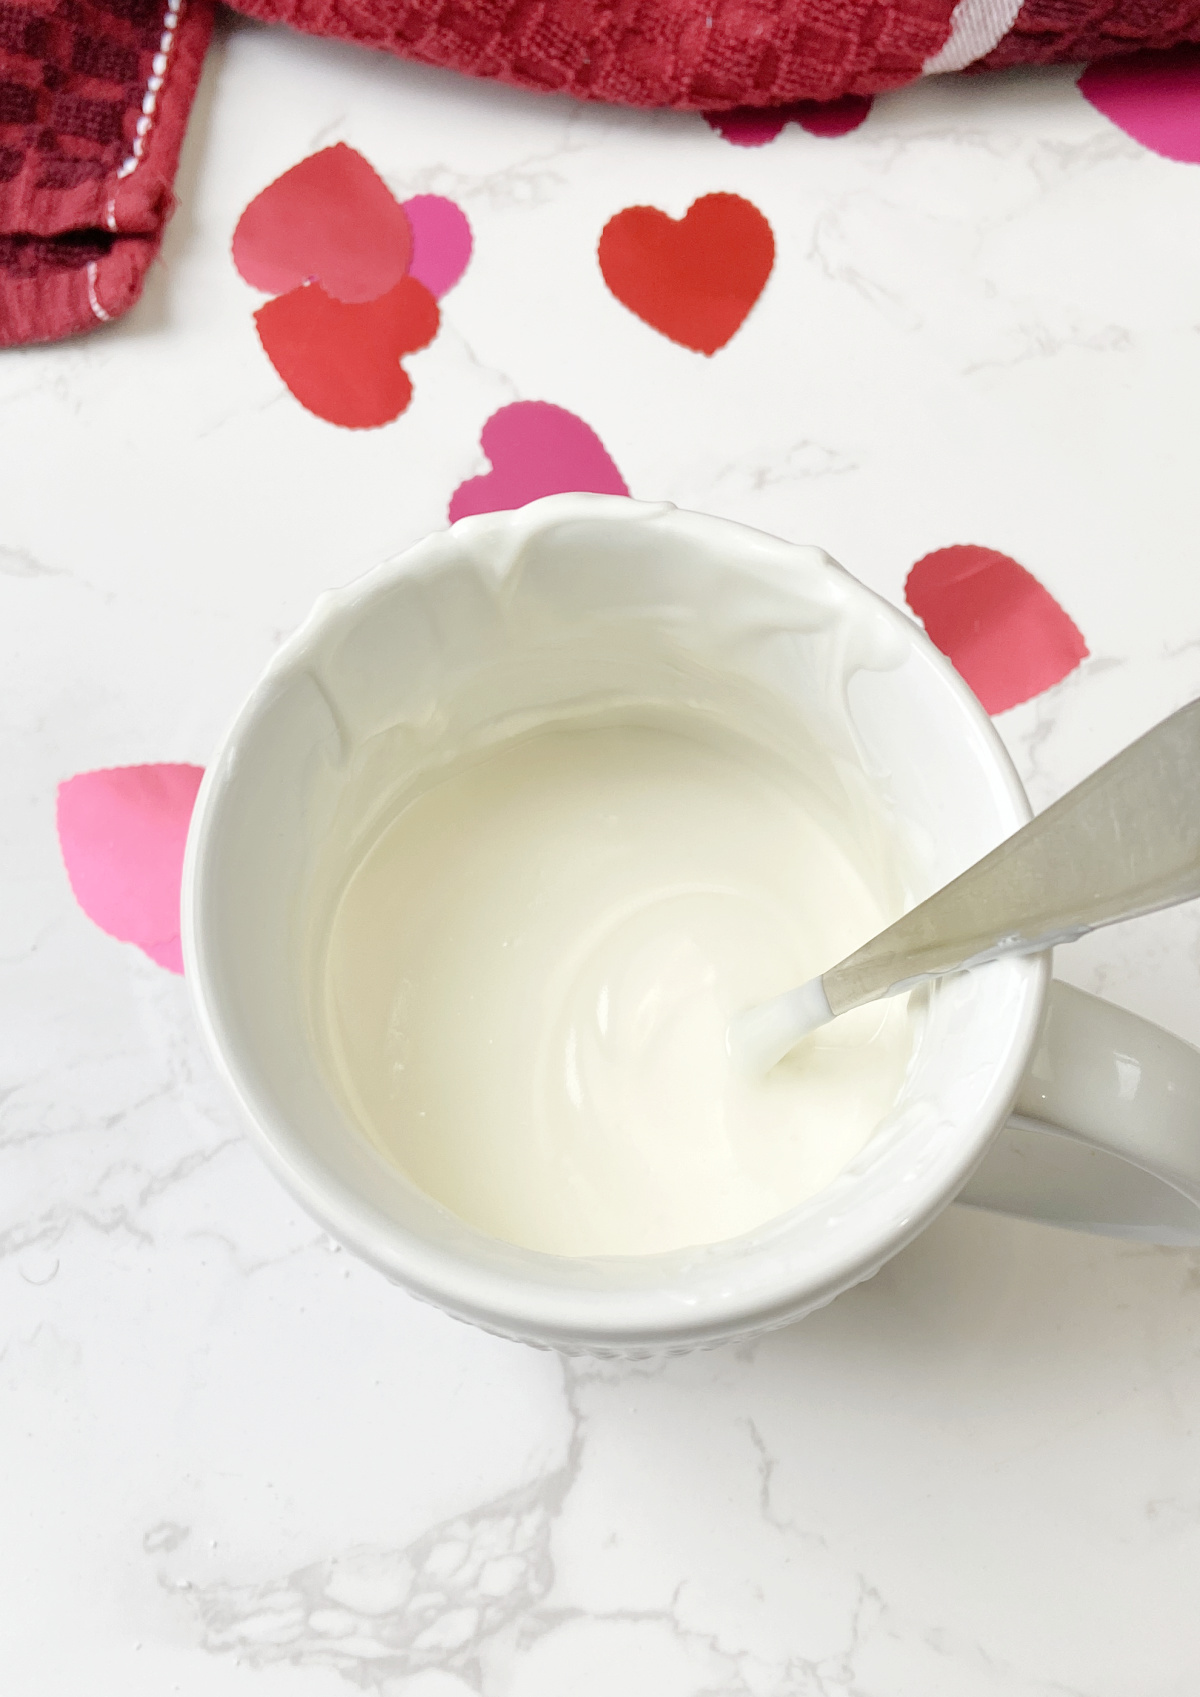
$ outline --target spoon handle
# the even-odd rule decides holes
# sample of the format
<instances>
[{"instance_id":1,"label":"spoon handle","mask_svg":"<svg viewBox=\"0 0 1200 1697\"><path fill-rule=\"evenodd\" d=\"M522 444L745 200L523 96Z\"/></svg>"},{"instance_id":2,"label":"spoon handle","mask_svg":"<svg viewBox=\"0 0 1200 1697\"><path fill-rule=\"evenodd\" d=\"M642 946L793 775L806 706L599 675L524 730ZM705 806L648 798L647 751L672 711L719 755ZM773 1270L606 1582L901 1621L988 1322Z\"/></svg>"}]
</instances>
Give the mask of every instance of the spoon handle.
<instances>
[{"instance_id":1,"label":"spoon handle","mask_svg":"<svg viewBox=\"0 0 1200 1697\"><path fill-rule=\"evenodd\" d=\"M1175 712L966 871L821 977L831 1013L836 1015L929 978L1004 956L1039 952L1113 922L1200 897L1200 699Z\"/></svg>"}]
</instances>

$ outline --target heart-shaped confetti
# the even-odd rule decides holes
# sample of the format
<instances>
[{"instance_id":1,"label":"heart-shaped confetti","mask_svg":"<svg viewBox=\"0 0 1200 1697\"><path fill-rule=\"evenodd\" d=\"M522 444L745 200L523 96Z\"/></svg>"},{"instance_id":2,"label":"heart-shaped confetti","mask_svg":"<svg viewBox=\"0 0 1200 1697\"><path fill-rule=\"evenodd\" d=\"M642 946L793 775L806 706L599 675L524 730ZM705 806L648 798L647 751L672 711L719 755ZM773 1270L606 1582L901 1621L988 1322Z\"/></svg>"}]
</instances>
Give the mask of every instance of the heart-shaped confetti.
<instances>
[{"instance_id":1,"label":"heart-shaped confetti","mask_svg":"<svg viewBox=\"0 0 1200 1697\"><path fill-rule=\"evenodd\" d=\"M916 562L905 583L905 598L937 647L948 657L990 714L1000 713L1032 698L1065 678L1090 652L1078 628L1051 594L1019 563L1001 552L975 545L955 545L931 552Z\"/></svg>"},{"instance_id":2,"label":"heart-shaped confetti","mask_svg":"<svg viewBox=\"0 0 1200 1697\"><path fill-rule=\"evenodd\" d=\"M572 412L547 402L516 402L498 410L486 422L481 433L481 446L493 469L489 473L464 481L450 498L449 515L452 522L468 515L516 508L545 495L580 491L605 494L628 495L627 485L596 433Z\"/></svg>"},{"instance_id":3,"label":"heart-shaped confetti","mask_svg":"<svg viewBox=\"0 0 1200 1697\"><path fill-rule=\"evenodd\" d=\"M1174 161L1200 164L1200 46L1187 46L1161 52L1148 52L1107 58L1086 67L1077 84L1084 97L1114 124L1141 145Z\"/></svg>"},{"instance_id":4,"label":"heart-shaped confetti","mask_svg":"<svg viewBox=\"0 0 1200 1697\"><path fill-rule=\"evenodd\" d=\"M472 253L472 233L466 216L453 201L439 195L419 195L402 202L412 233L412 255L408 274L424 284L435 298L440 300L461 278Z\"/></svg>"},{"instance_id":5,"label":"heart-shaped confetti","mask_svg":"<svg viewBox=\"0 0 1200 1697\"><path fill-rule=\"evenodd\" d=\"M84 913L111 937L137 945L155 962L178 974L183 971L180 931L180 890L185 841L203 769L187 764L156 764L90 771L68 779L57 790L57 826L61 850L72 890Z\"/></svg>"},{"instance_id":6,"label":"heart-shaped confetti","mask_svg":"<svg viewBox=\"0 0 1200 1697\"><path fill-rule=\"evenodd\" d=\"M439 327L439 307L426 287L411 277L405 277L380 299L353 306L333 299L316 283L301 287L262 305L254 315L261 343L275 369L296 399L306 408L328 422L348 428L373 428L391 422L404 411L412 397L412 383L400 363L401 356L427 346Z\"/></svg>"},{"instance_id":7,"label":"heart-shaped confetti","mask_svg":"<svg viewBox=\"0 0 1200 1697\"><path fill-rule=\"evenodd\" d=\"M862 124L871 111L873 100L868 96L847 95L829 102L805 100L770 108L742 107L723 112L703 113L704 118L711 128L733 145L743 147L760 147L776 139L787 123L793 122L810 134L820 137L838 137L851 132Z\"/></svg>"},{"instance_id":8,"label":"heart-shaped confetti","mask_svg":"<svg viewBox=\"0 0 1200 1697\"><path fill-rule=\"evenodd\" d=\"M315 279L334 300L349 303L371 302L392 289L407 272L413 248L412 234L406 213L365 158L342 142L302 160L265 188L246 208L235 230L232 246L234 262L244 280L265 292L280 295Z\"/></svg>"},{"instance_id":9,"label":"heart-shaped confetti","mask_svg":"<svg viewBox=\"0 0 1200 1697\"><path fill-rule=\"evenodd\" d=\"M625 209L608 221L601 235L598 258L606 284L619 301L654 329L689 349L711 356L732 338L758 299L773 268L775 247L771 226L754 205L735 194L719 193L698 198L678 222L657 208L642 205Z\"/></svg>"}]
</instances>

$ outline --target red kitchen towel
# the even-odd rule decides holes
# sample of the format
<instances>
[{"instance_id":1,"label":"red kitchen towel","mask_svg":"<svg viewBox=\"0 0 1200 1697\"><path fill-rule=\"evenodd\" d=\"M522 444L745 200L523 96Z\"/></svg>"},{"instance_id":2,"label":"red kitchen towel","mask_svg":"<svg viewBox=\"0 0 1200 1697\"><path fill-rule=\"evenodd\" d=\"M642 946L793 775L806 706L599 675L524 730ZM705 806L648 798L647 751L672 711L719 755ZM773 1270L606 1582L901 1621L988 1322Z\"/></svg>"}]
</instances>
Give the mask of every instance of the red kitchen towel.
<instances>
[{"instance_id":1,"label":"red kitchen towel","mask_svg":"<svg viewBox=\"0 0 1200 1697\"><path fill-rule=\"evenodd\" d=\"M1144 50L1159 50L1186 43L1200 42L1200 0L1026 0L1026 4L1013 7L1014 19L1007 33L979 61L986 69L1025 64L1080 61Z\"/></svg>"},{"instance_id":2,"label":"red kitchen towel","mask_svg":"<svg viewBox=\"0 0 1200 1697\"><path fill-rule=\"evenodd\" d=\"M211 0L0 0L0 346L60 338L119 316L137 299L172 205L172 187L182 137L212 25Z\"/></svg>"},{"instance_id":3,"label":"red kitchen towel","mask_svg":"<svg viewBox=\"0 0 1200 1697\"><path fill-rule=\"evenodd\" d=\"M929 72L995 65L1087 59L1107 54L1200 41L1200 0L971 0L801 0L234 0L238 11L312 33L347 39L421 61L532 88L620 104L714 110L879 93Z\"/></svg>"},{"instance_id":4,"label":"red kitchen towel","mask_svg":"<svg viewBox=\"0 0 1200 1697\"><path fill-rule=\"evenodd\" d=\"M615 103L712 111L879 93L931 72L1072 60L1200 42L1200 0L888 0L238 0L238 9L251 16L515 85ZM211 0L0 0L0 345L60 337L117 316L136 300L171 207L171 182L212 19Z\"/></svg>"}]
</instances>

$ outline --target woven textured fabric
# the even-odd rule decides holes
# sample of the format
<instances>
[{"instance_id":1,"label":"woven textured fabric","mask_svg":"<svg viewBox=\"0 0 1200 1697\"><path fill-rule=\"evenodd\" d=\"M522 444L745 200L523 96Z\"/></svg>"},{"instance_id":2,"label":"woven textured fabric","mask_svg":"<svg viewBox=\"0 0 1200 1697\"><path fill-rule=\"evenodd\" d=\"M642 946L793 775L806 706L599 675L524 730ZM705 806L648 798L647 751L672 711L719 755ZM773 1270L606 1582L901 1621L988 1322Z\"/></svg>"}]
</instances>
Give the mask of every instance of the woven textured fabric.
<instances>
[{"instance_id":1,"label":"woven textured fabric","mask_svg":"<svg viewBox=\"0 0 1200 1697\"><path fill-rule=\"evenodd\" d=\"M1182 44L1200 42L1200 0L1025 0L1009 34L981 63L987 68L1002 68L1023 64L1088 60L1136 51L1165 49Z\"/></svg>"},{"instance_id":2,"label":"woven textured fabric","mask_svg":"<svg viewBox=\"0 0 1200 1697\"><path fill-rule=\"evenodd\" d=\"M826 101L847 93L867 94L895 87L913 79L948 36L954 0L239 0L237 9L264 21L281 21L307 32L353 40L409 58L531 88L626 105L714 110L746 105L769 106L804 98Z\"/></svg>"},{"instance_id":3,"label":"woven textured fabric","mask_svg":"<svg viewBox=\"0 0 1200 1697\"><path fill-rule=\"evenodd\" d=\"M49 4L0 2L0 345L59 338L120 315L137 298L172 205L171 191L180 145L213 20L210 0L131 0L49 0Z\"/></svg>"},{"instance_id":4,"label":"woven textured fabric","mask_svg":"<svg viewBox=\"0 0 1200 1697\"><path fill-rule=\"evenodd\" d=\"M263 21L282 22L309 33L339 37L417 60L526 87L615 103L715 111L741 106L769 106L882 92L914 79L948 42L955 0L234 0L237 9ZM1091 58L1200 40L1200 0L1025 0L1006 36L981 63L990 67ZM967 10L988 14L984 0L964 0Z\"/></svg>"}]
</instances>

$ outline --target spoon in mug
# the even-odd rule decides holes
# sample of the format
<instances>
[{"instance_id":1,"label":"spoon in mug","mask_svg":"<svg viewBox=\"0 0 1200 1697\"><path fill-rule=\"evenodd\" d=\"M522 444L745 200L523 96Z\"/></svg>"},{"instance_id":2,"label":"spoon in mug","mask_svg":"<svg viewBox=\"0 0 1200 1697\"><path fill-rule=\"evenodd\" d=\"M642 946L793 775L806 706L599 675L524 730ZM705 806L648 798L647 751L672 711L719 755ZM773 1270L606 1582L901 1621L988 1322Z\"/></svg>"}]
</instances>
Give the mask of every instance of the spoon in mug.
<instances>
[{"instance_id":1,"label":"spoon in mug","mask_svg":"<svg viewBox=\"0 0 1200 1697\"><path fill-rule=\"evenodd\" d=\"M846 1011L908 990L926 980L1002 958L1037 953L1112 923L1200 897L1200 703L1198 699L1160 723L946 886L818 978L739 1015L730 1024L727 1040L733 1064L745 1075L764 1075L807 1035Z\"/></svg>"}]
</instances>

